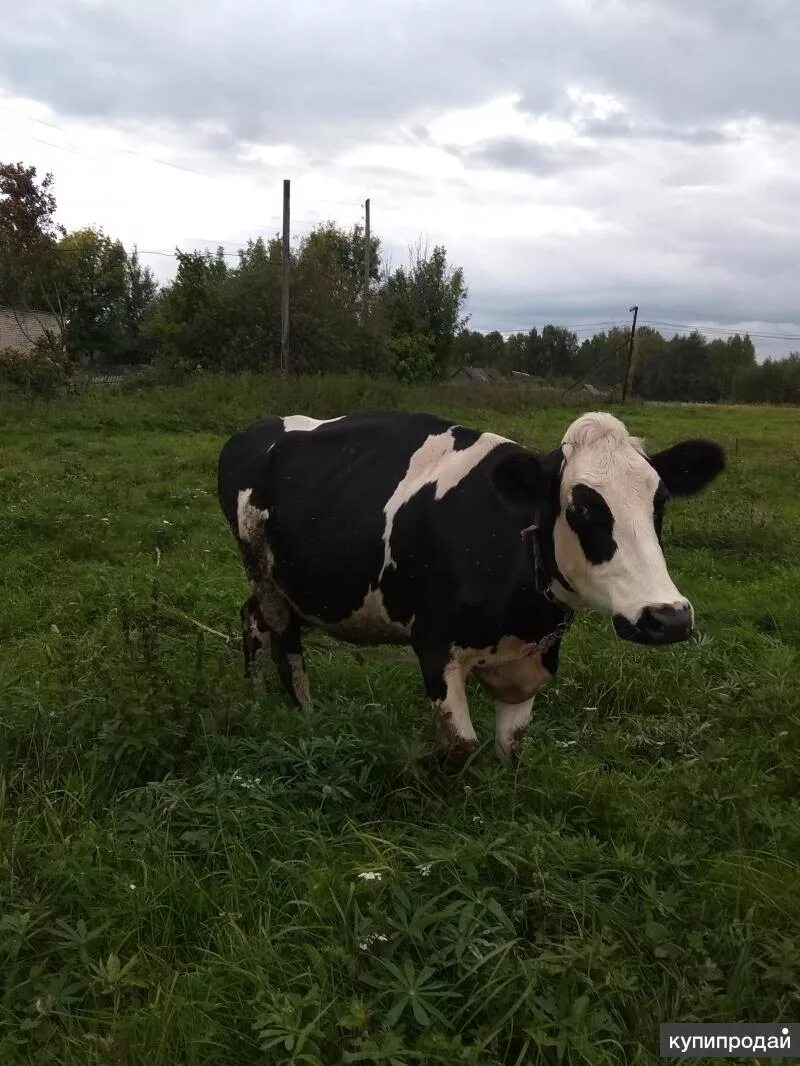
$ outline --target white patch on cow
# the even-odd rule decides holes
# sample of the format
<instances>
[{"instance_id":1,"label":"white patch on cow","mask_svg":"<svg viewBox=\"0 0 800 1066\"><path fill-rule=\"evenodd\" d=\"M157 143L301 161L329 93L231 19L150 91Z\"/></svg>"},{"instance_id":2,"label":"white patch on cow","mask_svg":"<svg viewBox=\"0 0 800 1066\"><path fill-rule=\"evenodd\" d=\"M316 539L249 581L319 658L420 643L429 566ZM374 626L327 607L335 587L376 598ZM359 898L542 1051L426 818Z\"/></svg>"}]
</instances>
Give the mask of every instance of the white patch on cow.
<instances>
[{"instance_id":1,"label":"white patch on cow","mask_svg":"<svg viewBox=\"0 0 800 1066\"><path fill-rule=\"evenodd\" d=\"M237 533L240 540L253 544L263 535L263 526L269 515L268 509L259 509L251 504L252 488L240 490L237 500Z\"/></svg>"},{"instance_id":2,"label":"white patch on cow","mask_svg":"<svg viewBox=\"0 0 800 1066\"><path fill-rule=\"evenodd\" d=\"M659 476L644 455L642 442L629 434L622 422L608 413L589 413L576 420L565 433L562 443L564 458L561 479L561 509L554 531L556 561L560 570L575 591L571 595L558 587L558 596L574 606L588 606L608 615L621 614L634 623L647 605L666 604L685 606L687 602L670 578L653 523L653 498L659 483ZM565 512L570 503L572 490L578 484L588 485L602 495L614 518L613 536L618 548L609 562L594 565L586 559L578 537L566 521Z\"/></svg>"},{"instance_id":3,"label":"white patch on cow","mask_svg":"<svg viewBox=\"0 0 800 1066\"><path fill-rule=\"evenodd\" d=\"M471 720L465 686L466 672L460 662L454 659L449 662L444 671L443 677L446 687L445 699L433 701L433 706L447 745L456 746L465 744L477 746L478 740Z\"/></svg>"},{"instance_id":4,"label":"white patch on cow","mask_svg":"<svg viewBox=\"0 0 800 1066\"><path fill-rule=\"evenodd\" d=\"M644 451L641 439L630 435L626 427L619 419L607 412L591 412L581 416L570 425L562 439L565 460L569 462L571 456L577 451L604 446L604 450L630 446L642 456Z\"/></svg>"},{"instance_id":5,"label":"white patch on cow","mask_svg":"<svg viewBox=\"0 0 800 1066\"><path fill-rule=\"evenodd\" d=\"M319 420L309 416L303 415L293 415L281 418L285 432L301 431L306 432L312 431L323 425L338 421L345 416L339 416L336 418L325 420Z\"/></svg>"},{"instance_id":6,"label":"white patch on cow","mask_svg":"<svg viewBox=\"0 0 800 1066\"><path fill-rule=\"evenodd\" d=\"M393 562L391 555L391 538L395 519L401 507L426 485L435 484L435 500L440 500L457 485L499 444L508 443L505 438L489 433L482 433L473 444L466 448L455 451L455 440L449 428L445 433L431 434L412 455L406 472L384 507L385 525L383 537L384 547L384 560L379 579Z\"/></svg>"}]
</instances>

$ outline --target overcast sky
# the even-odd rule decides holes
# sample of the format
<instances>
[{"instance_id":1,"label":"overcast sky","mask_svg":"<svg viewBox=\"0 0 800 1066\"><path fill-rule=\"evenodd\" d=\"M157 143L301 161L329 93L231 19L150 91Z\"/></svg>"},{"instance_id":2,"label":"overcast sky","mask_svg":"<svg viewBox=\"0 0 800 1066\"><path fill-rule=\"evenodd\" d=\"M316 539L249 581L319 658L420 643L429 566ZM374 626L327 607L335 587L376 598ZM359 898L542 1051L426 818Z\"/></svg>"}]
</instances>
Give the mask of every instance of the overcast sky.
<instances>
[{"instance_id":1,"label":"overcast sky","mask_svg":"<svg viewBox=\"0 0 800 1066\"><path fill-rule=\"evenodd\" d=\"M800 336L800 2L793 0L293 0L27 0L5 6L0 44L0 158L55 172L60 221L72 228L92 223L140 249L162 279L169 276L174 260L149 252L221 244L232 251L250 236L273 234L280 225L281 179L291 177L295 233L329 217L346 226L361 219L364 197L371 197L373 226L396 264L419 236L446 244L451 260L465 267L473 328L511 330L551 321L573 324L628 320L628 307L638 302L641 320ZM800 340L756 338L761 356L800 349Z\"/></svg>"}]
</instances>

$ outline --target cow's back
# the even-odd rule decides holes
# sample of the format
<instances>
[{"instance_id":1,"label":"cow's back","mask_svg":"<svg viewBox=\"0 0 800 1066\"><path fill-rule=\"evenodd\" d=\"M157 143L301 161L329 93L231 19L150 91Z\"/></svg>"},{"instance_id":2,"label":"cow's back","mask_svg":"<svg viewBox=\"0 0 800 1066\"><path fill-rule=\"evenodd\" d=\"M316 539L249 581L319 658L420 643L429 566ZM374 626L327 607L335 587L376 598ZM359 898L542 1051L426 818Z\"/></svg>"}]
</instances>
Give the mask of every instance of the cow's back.
<instances>
[{"instance_id":1,"label":"cow's back","mask_svg":"<svg viewBox=\"0 0 800 1066\"><path fill-rule=\"evenodd\" d=\"M348 617L361 607L371 587L377 586L385 561L386 505L408 473L410 462L428 440L452 431L464 447L482 435L478 431L466 430L436 416L398 412L363 412L324 422L297 416L264 419L231 438L222 450L219 466L219 502L237 536L241 493L246 493L249 508L262 513L276 581L302 615L330 622Z\"/></svg>"}]
</instances>

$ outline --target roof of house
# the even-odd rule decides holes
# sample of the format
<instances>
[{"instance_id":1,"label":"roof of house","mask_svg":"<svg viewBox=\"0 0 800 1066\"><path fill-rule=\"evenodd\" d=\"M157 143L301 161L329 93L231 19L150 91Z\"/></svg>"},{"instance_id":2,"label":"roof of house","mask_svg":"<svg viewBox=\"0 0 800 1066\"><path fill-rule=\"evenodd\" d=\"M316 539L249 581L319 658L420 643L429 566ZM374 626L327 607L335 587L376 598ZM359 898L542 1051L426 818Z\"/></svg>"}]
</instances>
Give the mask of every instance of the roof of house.
<instances>
[{"instance_id":1,"label":"roof of house","mask_svg":"<svg viewBox=\"0 0 800 1066\"><path fill-rule=\"evenodd\" d=\"M0 351L11 349L26 351L32 350L38 340L50 333L60 336L58 317L47 312L21 310L7 307L0 307Z\"/></svg>"},{"instance_id":2,"label":"roof of house","mask_svg":"<svg viewBox=\"0 0 800 1066\"><path fill-rule=\"evenodd\" d=\"M452 375L453 378L459 377L463 377L476 382L489 382L490 376L486 369L478 367L462 366L455 371Z\"/></svg>"}]
</instances>

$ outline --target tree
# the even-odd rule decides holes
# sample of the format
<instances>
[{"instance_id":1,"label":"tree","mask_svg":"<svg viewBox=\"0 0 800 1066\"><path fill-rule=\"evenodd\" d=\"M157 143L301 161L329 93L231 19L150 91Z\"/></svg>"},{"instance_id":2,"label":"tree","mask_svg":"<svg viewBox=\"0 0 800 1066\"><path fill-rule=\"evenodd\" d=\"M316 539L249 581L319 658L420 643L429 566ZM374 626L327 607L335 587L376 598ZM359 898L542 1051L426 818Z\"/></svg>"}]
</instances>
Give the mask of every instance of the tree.
<instances>
[{"instance_id":1,"label":"tree","mask_svg":"<svg viewBox=\"0 0 800 1066\"><path fill-rule=\"evenodd\" d=\"M63 237L55 249L54 286L66 320L66 345L68 354L73 358L85 356L93 363L98 360L106 362L117 360L124 349L128 259L121 242L112 240L100 230L88 228L72 232Z\"/></svg>"},{"instance_id":2,"label":"tree","mask_svg":"<svg viewBox=\"0 0 800 1066\"><path fill-rule=\"evenodd\" d=\"M386 359L386 344L381 338L383 331L383 308L375 301L371 301L370 320L364 325L363 304L365 233L360 225L344 230L329 222L313 229L300 244L295 256L292 270L291 363L294 368L319 371L378 370ZM379 281L380 244L377 238L370 237L371 281Z\"/></svg>"},{"instance_id":3,"label":"tree","mask_svg":"<svg viewBox=\"0 0 800 1066\"><path fill-rule=\"evenodd\" d=\"M161 290L153 303L148 325L148 332L165 358L172 362L181 362L193 367L198 365L224 370L226 348L236 324L235 307L230 299L227 284L229 273L223 250L219 248L215 254L206 251L176 252L178 267L173 283Z\"/></svg>"},{"instance_id":4,"label":"tree","mask_svg":"<svg viewBox=\"0 0 800 1066\"><path fill-rule=\"evenodd\" d=\"M632 393L645 399L661 399L671 390L672 365L667 350L667 343L661 333L652 327L640 326L636 333L635 346L635 356ZM619 370L619 383L623 380L627 364L629 331L619 329L618 334L621 339L623 364Z\"/></svg>"},{"instance_id":5,"label":"tree","mask_svg":"<svg viewBox=\"0 0 800 1066\"><path fill-rule=\"evenodd\" d=\"M715 339L708 344L708 368L713 387L714 396L716 400L729 398L732 394L734 380L739 373L755 365L755 350L749 335L736 335L723 339Z\"/></svg>"},{"instance_id":6,"label":"tree","mask_svg":"<svg viewBox=\"0 0 800 1066\"><path fill-rule=\"evenodd\" d=\"M125 291L122 327L124 335L124 358L134 362L147 361L152 355L152 345L146 331L147 315L157 292L157 284L149 267L142 267L136 246L125 258Z\"/></svg>"},{"instance_id":7,"label":"tree","mask_svg":"<svg viewBox=\"0 0 800 1066\"><path fill-rule=\"evenodd\" d=\"M48 290L48 276L56 241L66 231L55 222L56 200L52 190L53 176L49 173L38 181L36 167L26 167L20 162L15 164L0 163L0 304L46 310L50 307L52 294Z\"/></svg>"},{"instance_id":8,"label":"tree","mask_svg":"<svg viewBox=\"0 0 800 1066\"><path fill-rule=\"evenodd\" d=\"M734 379L732 389L733 398L741 402L760 403L800 403L800 353L795 352L782 359L767 358L761 365L754 363L739 370Z\"/></svg>"},{"instance_id":9,"label":"tree","mask_svg":"<svg viewBox=\"0 0 800 1066\"><path fill-rule=\"evenodd\" d=\"M451 359L454 366L472 365L485 368L490 367L503 371L505 367L506 344L502 335L497 331L493 331L487 334L463 328L454 336L451 352Z\"/></svg>"},{"instance_id":10,"label":"tree","mask_svg":"<svg viewBox=\"0 0 800 1066\"><path fill-rule=\"evenodd\" d=\"M454 338L466 322L463 311L467 290L462 269L449 266L444 246L435 246L431 253L419 243L411 249L409 265L405 268L400 267L388 276L384 285L382 297L392 338L423 336L428 337L433 358L430 367L432 377L443 377L450 364Z\"/></svg>"}]
</instances>

